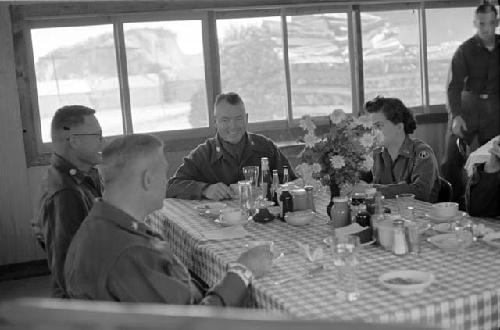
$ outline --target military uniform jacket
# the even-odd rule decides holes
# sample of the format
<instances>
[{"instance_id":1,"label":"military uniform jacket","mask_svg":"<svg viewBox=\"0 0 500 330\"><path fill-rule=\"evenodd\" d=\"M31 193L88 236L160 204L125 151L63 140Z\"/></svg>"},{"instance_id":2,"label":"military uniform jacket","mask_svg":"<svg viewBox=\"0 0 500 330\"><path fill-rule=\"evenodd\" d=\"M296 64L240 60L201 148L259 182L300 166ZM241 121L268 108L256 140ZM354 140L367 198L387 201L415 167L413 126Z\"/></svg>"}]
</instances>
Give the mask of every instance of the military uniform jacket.
<instances>
[{"instance_id":1,"label":"military uniform jacket","mask_svg":"<svg viewBox=\"0 0 500 330\"><path fill-rule=\"evenodd\" d=\"M52 273L52 296L57 297L67 297L65 288L64 265L67 250L74 235L92 207L95 198L101 196L101 186L99 176L96 169L92 169L89 173L82 172L62 157L53 153L50 166L42 184L42 192L38 215L34 225L37 236L42 236L47 256L49 267Z\"/></svg>"},{"instance_id":2,"label":"military uniform jacket","mask_svg":"<svg viewBox=\"0 0 500 330\"><path fill-rule=\"evenodd\" d=\"M407 135L399 151L397 158L393 161L386 148L378 148L374 151L373 184L380 184L380 186L376 186L386 198L394 198L397 194L406 193L410 193L415 194L416 199L424 201L433 202L437 201L440 188L438 166L436 158L431 147L422 141L417 139L412 139Z\"/></svg>"},{"instance_id":3,"label":"military uniform jacket","mask_svg":"<svg viewBox=\"0 0 500 330\"><path fill-rule=\"evenodd\" d=\"M123 211L105 202L97 201L76 234L69 248L65 266L66 286L70 298L126 302L143 302L175 304L200 304L237 306L243 303L247 293L247 289L242 279L236 274L229 272L218 285L212 288L204 298L191 280L188 270L168 248L166 242L157 237L145 223L139 222Z\"/></svg>"},{"instance_id":4,"label":"military uniform jacket","mask_svg":"<svg viewBox=\"0 0 500 330\"><path fill-rule=\"evenodd\" d=\"M196 147L188 156L184 158L183 164L179 167L174 175L169 181L166 197L172 198L195 199L202 199L202 191L209 185L221 182L227 185L236 183L240 180L244 180L244 176L241 169L245 166L260 166L262 157L268 157L271 173L273 169L277 169L282 182L283 166L288 166L289 170L289 177L291 181L296 178L288 160L271 140L261 135L250 133L246 133L246 141L245 148L242 154L240 163L222 147L218 137L207 139L206 142Z\"/></svg>"}]
</instances>

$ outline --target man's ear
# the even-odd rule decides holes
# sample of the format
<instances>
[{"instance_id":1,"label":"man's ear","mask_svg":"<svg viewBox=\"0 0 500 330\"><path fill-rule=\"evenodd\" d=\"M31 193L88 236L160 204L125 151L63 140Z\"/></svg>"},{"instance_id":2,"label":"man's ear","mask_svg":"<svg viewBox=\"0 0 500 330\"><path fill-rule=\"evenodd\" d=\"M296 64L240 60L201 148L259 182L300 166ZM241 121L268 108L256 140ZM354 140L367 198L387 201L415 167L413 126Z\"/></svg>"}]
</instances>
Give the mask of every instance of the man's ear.
<instances>
[{"instance_id":1,"label":"man's ear","mask_svg":"<svg viewBox=\"0 0 500 330\"><path fill-rule=\"evenodd\" d=\"M72 149L77 149L79 146L79 141L74 135L68 134L67 141L68 139L68 143Z\"/></svg>"},{"instance_id":2,"label":"man's ear","mask_svg":"<svg viewBox=\"0 0 500 330\"><path fill-rule=\"evenodd\" d=\"M141 173L141 183L144 190L147 191L149 190L152 182L152 179L151 172L147 169Z\"/></svg>"}]
</instances>

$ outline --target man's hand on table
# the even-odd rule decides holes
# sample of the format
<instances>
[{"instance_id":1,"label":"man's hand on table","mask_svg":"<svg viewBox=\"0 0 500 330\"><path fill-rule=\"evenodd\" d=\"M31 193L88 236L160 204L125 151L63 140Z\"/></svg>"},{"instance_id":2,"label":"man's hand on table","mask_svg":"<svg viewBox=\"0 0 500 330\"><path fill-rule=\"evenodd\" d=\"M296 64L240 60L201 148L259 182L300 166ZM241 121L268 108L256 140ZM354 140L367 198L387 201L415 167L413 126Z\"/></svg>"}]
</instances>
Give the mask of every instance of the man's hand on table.
<instances>
[{"instance_id":1,"label":"man's hand on table","mask_svg":"<svg viewBox=\"0 0 500 330\"><path fill-rule=\"evenodd\" d=\"M500 171L500 146L499 144L500 140L497 139L497 140L493 142L493 147L489 150L490 154L490 158L484 167L484 171L487 173L494 173Z\"/></svg>"},{"instance_id":2,"label":"man's hand on table","mask_svg":"<svg viewBox=\"0 0 500 330\"><path fill-rule=\"evenodd\" d=\"M231 194L232 192L230 187L221 182L213 184L212 184L208 186L202 191L202 195L206 198L212 200L219 200L231 198Z\"/></svg>"},{"instance_id":3,"label":"man's hand on table","mask_svg":"<svg viewBox=\"0 0 500 330\"><path fill-rule=\"evenodd\" d=\"M241 264L245 266L252 271L254 277L258 277L262 276L270 271L272 267L273 261L273 254L271 250L269 245L261 245L250 249L243 253L241 255L236 262Z\"/></svg>"}]
</instances>

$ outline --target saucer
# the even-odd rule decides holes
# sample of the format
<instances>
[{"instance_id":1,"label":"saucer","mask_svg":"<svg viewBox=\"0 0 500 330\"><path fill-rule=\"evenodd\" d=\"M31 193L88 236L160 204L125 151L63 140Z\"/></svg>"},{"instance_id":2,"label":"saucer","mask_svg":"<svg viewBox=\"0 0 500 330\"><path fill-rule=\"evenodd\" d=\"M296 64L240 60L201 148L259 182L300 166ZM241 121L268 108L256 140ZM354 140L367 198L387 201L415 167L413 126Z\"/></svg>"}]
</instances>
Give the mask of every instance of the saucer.
<instances>
[{"instance_id":1,"label":"saucer","mask_svg":"<svg viewBox=\"0 0 500 330\"><path fill-rule=\"evenodd\" d=\"M461 220L463 217L467 216L467 213L462 211L458 211L458 212L455 216L449 217L441 217L436 215L431 211L430 213L426 213L425 216L433 222L437 223L450 222Z\"/></svg>"},{"instance_id":2,"label":"saucer","mask_svg":"<svg viewBox=\"0 0 500 330\"><path fill-rule=\"evenodd\" d=\"M441 222L443 223L439 223L433 226L432 229L438 232L443 233L450 233L454 232L453 228L452 228L450 223L446 222Z\"/></svg>"},{"instance_id":3,"label":"saucer","mask_svg":"<svg viewBox=\"0 0 500 330\"><path fill-rule=\"evenodd\" d=\"M454 233L450 233L446 234L439 234L428 238L429 242L437 247L446 251L457 251L466 248L472 244L473 238L472 234L462 236L458 234Z\"/></svg>"},{"instance_id":4,"label":"saucer","mask_svg":"<svg viewBox=\"0 0 500 330\"><path fill-rule=\"evenodd\" d=\"M214 221L214 222L223 226L226 227L234 226L243 225L247 223L247 221L243 220L239 222L235 223L230 223L222 221L221 221L220 217L217 217Z\"/></svg>"},{"instance_id":5,"label":"saucer","mask_svg":"<svg viewBox=\"0 0 500 330\"><path fill-rule=\"evenodd\" d=\"M426 288L433 282L435 278L433 274L428 272L413 270L399 270L395 271L391 271L383 274L379 277L379 282L386 287L402 295L409 295L413 293L420 293Z\"/></svg>"}]
</instances>

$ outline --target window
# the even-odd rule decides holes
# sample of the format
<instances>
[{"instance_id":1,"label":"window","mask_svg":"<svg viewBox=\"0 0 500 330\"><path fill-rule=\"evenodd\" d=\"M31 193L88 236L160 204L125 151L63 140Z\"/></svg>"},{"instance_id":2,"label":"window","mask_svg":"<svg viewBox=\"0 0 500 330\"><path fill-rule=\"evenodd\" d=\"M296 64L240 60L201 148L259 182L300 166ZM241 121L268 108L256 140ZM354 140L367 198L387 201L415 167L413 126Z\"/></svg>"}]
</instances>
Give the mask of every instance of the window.
<instances>
[{"instance_id":1,"label":"window","mask_svg":"<svg viewBox=\"0 0 500 330\"><path fill-rule=\"evenodd\" d=\"M473 18L474 8L445 8L441 9L426 9L427 35L427 55L430 104L444 104L446 101L446 87L449 67L454 53L460 44L469 38L474 35Z\"/></svg>"},{"instance_id":2,"label":"window","mask_svg":"<svg viewBox=\"0 0 500 330\"><path fill-rule=\"evenodd\" d=\"M418 15L418 10L399 10L396 11L361 13L362 34L363 42L363 56L365 100L371 99L378 95L400 98L407 106L422 106L420 71L420 53Z\"/></svg>"},{"instance_id":3,"label":"window","mask_svg":"<svg viewBox=\"0 0 500 330\"><path fill-rule=\"evenodd\" d=\"M285 119L287 112L285 74L284 71L281 21L280 17L260 17L256 18L221 19L217 21L217 28L219 48L221 84L221 90L225 92L234 91L240 94L245 104L249 117L249 122L256 122Z\"/></svg>"},{"instance_id":4,"label":"window","mask_svg":"<svg viewBox=\"0 0 500 330\"><path fill-rule=\"evenodd\" d=\"M201 20L185 20L182 21L148 22L142 23L125 23L124 28L130 97L133 131L138 133L185 129L208 126L208 118L203 55L202 32Z\"/></svg>"},{"instance_id":5,"label":"window","mask_svg":"<svg viewBox=\"0 0 500 330\"><path fill-rule=\"evenodd\" d=\"M105 136L123 134L121 114L120 96L112 25L94 25L96 26L31 29L36 80L38 95L38 104L41 126L41 137L43 142L51 142L50 127L52 116L58 108L70 104L80 104L88 106L96 110L96 115L101 124Z\"/></svg>"},{"instance_id":6,"label":"window","mask_svg":"<svg viewBox=\"0 0 500 330\"><path fill-rule=\"evenodd\" d=\"M347 13L332 13L324 14L293 16L287 17L288 43L288 48L291 82L292 106L294 118L299 118L306 114L312 116L329 115L333 109L340 108L347 112L352 112L352 98L348 40Z\"/></svg>"}]
</instances>

